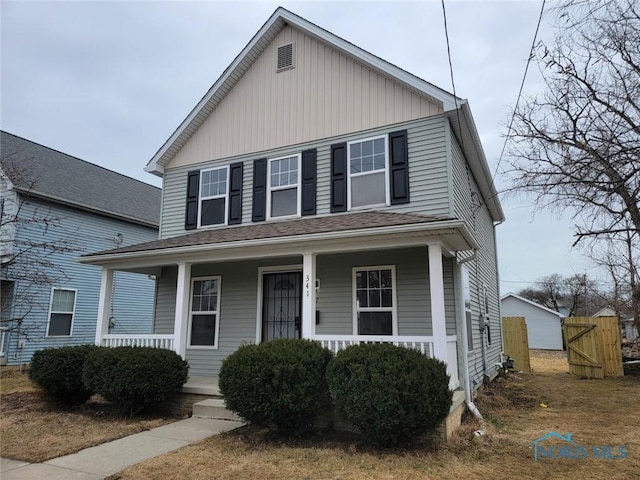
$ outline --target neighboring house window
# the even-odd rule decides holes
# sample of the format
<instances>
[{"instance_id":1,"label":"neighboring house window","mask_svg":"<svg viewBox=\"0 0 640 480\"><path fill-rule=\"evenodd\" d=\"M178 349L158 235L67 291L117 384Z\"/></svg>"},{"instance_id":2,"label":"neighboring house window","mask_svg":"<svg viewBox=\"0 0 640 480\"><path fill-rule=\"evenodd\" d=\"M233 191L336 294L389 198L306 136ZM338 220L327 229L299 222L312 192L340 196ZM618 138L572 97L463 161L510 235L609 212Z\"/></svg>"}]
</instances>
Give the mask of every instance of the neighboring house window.
<instances>
[{"instance_id":1,"label":"neighboring house window","mask_svg":"<svg viewBox=\"0 0 640 480\"><path fill-rule=\"evenodd\" d=\"M357 267L353 269L354 295L354 329L358 335L393 335L397 333L395 282L395 266L377 266L375 267Z\"/></svg>"},{"instance_id":2,"label":"neighboring house window","mask_svg":"<svg viewBox=\"0 0 640 480\"><path fill-rule=\"evenodd\" d=\"M389 193L387 167L387 136L373 138L348 143L349 187L349 202L350 208L354 208L377 205L385 205L389 203L388 195Z\"/></svg>"},{"instance_id":3,"label":"neighboring house window","mask_svg":"<svg viewBox=\"0 0 640 480\"><path fill-rule=\"evenodd\" d=\"M268 196L268 218L295 216L300 216L300 190L299 185L300 159L300 155L272 159L269 162L268 185L269 183Z\"/></svg>"},{"instance_id":4,"label":"neighboring house window","mask_svg":"<svg viewBox=\"0 0 640 480\"><path fill-rule=\"evenodd\" d=\"M190 347L210 347L217 348L218 344L220 292L221 277L194 278L192 282L192 286L189 343Z\"/></svg>"},{"instance_id":5,"label":"neighboring house window","mask_svg":"<svg viewBox=\"0 0 640 480\"><path fill-rule=\"evenodd\" d=\"M211 169L201 171L200 176L200 210L200 226L217 225L223 225L227 223L228 176L228 167L224 167Z\"/></svg>"},{"instance_id":6,"label":"neighboring house window","mask_svg":"<svg viewBox=\"0 0 640 480\"><path fill-rule=\"evenodd\" d=\"M463 297L465 317L466 326L467 332L467 336L468 350L471 351L473 350L473 327L472 322L471 299L471 291L470 286L469 271L463 266L462 271Z\"/></svg>"},{"instance_id":7,"label":"neighboring house window","mask_svg":"<svg viewBox=\"0 0 640 480\"><path fill-rule=\"evenodd\" d=\"M75 308L76 290L70 289L64 289L54 288L52 291L50 306L48 327L47 332L47 336L70 336L72 331L72 327Z\"/></svg>"}]
</instances>

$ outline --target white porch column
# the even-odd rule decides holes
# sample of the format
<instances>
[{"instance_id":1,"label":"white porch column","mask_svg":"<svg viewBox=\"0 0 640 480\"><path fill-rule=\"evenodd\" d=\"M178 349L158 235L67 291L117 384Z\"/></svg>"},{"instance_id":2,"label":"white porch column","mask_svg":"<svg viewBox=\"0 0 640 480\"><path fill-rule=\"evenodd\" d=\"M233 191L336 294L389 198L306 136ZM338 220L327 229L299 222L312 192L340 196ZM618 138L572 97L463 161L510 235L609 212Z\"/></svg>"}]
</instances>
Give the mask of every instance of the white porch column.
<instances>
[{"instance_id":1,"label":"white porch column","mask_svg":"<svg viewBox=\"0 0 640 480\"><path fill-rule=\"evenodd\" d=\"M444 288L442 254L442 248L440 244L428 244L429 274L431 306L432 328L434 343L434 357L447 363L447 346L446 329Z\"/></svg>"},{"instance_id":2,"label":"white porch column","mask_svg":"<svg viewBox=\"0 0 640 480\"><path fill-rule=\"evenodd\" d=\"M109 330L110 312L113 283L113 269L103 268L102 270L97 319L95 341L95 345L101 345L103 336L107 334Z\"/></svg>"},{"instance_id":3,"label":"white porch column","mask_svg":"<svg viewBox=\"0 0 640 480\"><path fill-rule=\"evenodd\" d=\"M189 313L189 298L191 274L191 263L178 263L178 270L176 292L176 302L174 326L174 350L184 358L186 354L187 334L187 329Z\"/></svg>"},{"instance_id":4,"label":"white porch column","mask_svg":"<svg viewBox=\"0 0 640 480\"><path fill-rule=\"evenodd\" d=\"M303 255L303 288L302 311L302 329L301 336L304 338L315 338L316 295L316 255L308 253Z\"/></svg>"}]
</instances>

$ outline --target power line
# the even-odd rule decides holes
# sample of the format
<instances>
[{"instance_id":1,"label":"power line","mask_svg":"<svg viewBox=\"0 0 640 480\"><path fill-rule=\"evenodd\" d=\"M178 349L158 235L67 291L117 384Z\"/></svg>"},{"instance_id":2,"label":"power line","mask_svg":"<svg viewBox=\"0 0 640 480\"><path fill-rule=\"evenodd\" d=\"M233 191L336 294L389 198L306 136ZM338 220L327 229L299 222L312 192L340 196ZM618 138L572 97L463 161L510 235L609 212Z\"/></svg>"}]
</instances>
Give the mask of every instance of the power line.
<instances>
[{"instance_id":1,"label":"power line","mask_svg":"<svg viewBox=\"0 0 640 480\"><path fill-rule=\"evenodd\" d=\"M528 57L519 90L516 103L514 108L502 148L493 176L495 179L504 154L507 143L511 135L512 128L516 113L522 94L530 63L534 55L534 51L539 30L545 7L546 0L543 0L542 3L538 20Z\"/></svg>"}]
</instances>

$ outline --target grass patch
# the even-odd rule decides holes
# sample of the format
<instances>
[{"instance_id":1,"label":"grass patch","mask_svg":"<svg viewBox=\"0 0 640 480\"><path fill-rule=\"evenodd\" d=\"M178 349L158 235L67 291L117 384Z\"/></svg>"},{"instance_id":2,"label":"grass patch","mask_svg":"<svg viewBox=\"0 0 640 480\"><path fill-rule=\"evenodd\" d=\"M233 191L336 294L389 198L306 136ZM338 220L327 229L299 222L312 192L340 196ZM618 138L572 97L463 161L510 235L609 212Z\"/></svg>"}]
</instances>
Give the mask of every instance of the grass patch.
<instances>
[{"instance_id":1,"label":"grass patch","mask_svg":"<svg viewBox=\"0 0 640 480\"><path fill-rule=\"evenodd\" d=\"M240 429L152 459L114 475L112 479L133 480L175 478L188 479L211 478L232 480L249 478L257 480L286 479L330 479L334 480L395 479L412 479L569 478L635 479L640 468L640 438L636 432L640 421L640 379L636 377L596 380L582 380L567 373L568 368L562 368L562 358L539 356L534 351L534 372L530 374L512 374L506 379L499 379L480 394L476 405L491 421L482 426L470 417L449 443L436 447L399 451L379 451L363 446L355 437L312 437L294 442L278 440L251 429ZM626 445L630 455L624 460L546 460L534 462L531 441L552 430L564 434L570 431L578 443L585 445ZM477 437L472 433L481 427L487 431L487 436Z\"/></svg>"},{"instance_id":2,"label":"grass patch","mask_svg":"<svg viewBox=\"0 0 640 480\"><path fill-rule=\"evenodd\" d=\"M36 391L38 387L29 380L28 375L28 369L24 367L23 368L11 366L0 367L0 394L5 394L17 392L21 392Z\"/></svg>"},{"instance_id":3,"label":"grass patch","mask_svg":"<svg viewBox=\"0 0 640 480\"><path fill-rule=\"evenodd\" d=\"M0 445L0 456L30 462L40 462L143 431L174 421L175 417L165 416L125 418L115 408L105 404L90 403L72 410L60 410L48 403L41 391L28 380L27 373L7 370L3 367L0 374L1 393L0 398L0 430L2 434Z\"/></svg>"}]
</instances>

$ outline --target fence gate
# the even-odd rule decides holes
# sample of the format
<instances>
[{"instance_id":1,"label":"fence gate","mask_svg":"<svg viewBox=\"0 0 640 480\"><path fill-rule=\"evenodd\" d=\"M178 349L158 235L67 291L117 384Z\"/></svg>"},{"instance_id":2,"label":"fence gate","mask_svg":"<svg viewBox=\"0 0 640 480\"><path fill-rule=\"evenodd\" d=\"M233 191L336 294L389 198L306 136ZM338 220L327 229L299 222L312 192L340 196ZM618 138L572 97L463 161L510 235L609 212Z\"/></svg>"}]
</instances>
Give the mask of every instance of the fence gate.
<instances>
[{"instance_id":1,"label":"fence gate","mask_svg":"<svg viewBox=\"0 0 640 480\"><path fill-rule=\"evenodd\" d=\"M567 346L567 355L570 373L581 377L598 378L623 376L623 372L620 334L617 317L572 317L564 319L564 330Z\"/></svg>"},{"instance_id":2,"label":"fence gate","mask_svg":"<svg viewBox=\"0 0 640 480\"><path fill-rule=\"evenodd\" d=\"M528 339L526 322L524 317L502 317L502 323L503 343L505 353L514 360L514 369L526 372L530 372L530 365Z\"/></svg>"}]
</instances>

